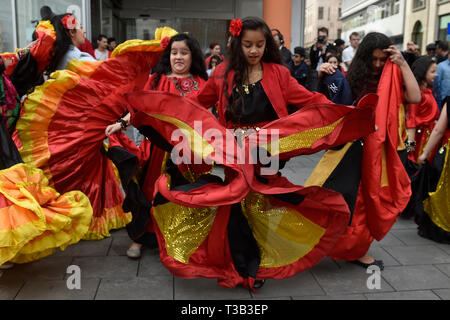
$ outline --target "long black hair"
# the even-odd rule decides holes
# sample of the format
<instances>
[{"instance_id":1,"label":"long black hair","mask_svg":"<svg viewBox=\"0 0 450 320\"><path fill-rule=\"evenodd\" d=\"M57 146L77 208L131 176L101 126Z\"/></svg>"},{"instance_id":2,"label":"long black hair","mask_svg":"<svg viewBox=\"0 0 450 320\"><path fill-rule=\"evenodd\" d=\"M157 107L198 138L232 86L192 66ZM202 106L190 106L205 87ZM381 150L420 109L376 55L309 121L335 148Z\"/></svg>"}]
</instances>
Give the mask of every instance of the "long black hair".
<instances>
[{"instance_id":1,"label":"long black hair","mask_svg":"<svg viewBox=\"0 0 450 320\"><path fill-rule=\"evenodd\" d=\"M170 73L172 70L170 60L170 56L171 52L172 44L177 41L184 41L191 51L192 61L189 73L190 72L193 76L198 76L206 80L208 79L205 62L203 58L203 54L200 47L198 41L194 38L184 33L180 33L172 37L167 47L164 51L158 63L153 70L156 75L152 86L154 90L158 85L161 78L161 75Z\"/></svg>"},{"instance_id":2,"label":"long black hair","mask_svg":"<svg viewBox=\"0 0 450 320\"><path fill-rule=\"evenodd\" d=\"M248 64L242 49L241 40L245 31L250 30L259 30L264 34L266 42L265 50L261 60L264 62L275 63L283 66L283 64L279 48L277 46L273 38L271 30L263 20L257 17L247 17L242 20L242 27L240 35L237 37L232 37L230 45L228 49L228 65L224 75L225 85L225 96L229 102L226 111L239 118L242 112L244 101L243 97L244 93L243 85L248 78ZM228 90L229 90L227 78L228 74L232 69L235 73L232 83L232 94L228 96Z\"/></svg>"},{"instance_id":3,"label":"long black hair","mask_svg":"<svg viewBox=\"0 0 450 320\"><path fill-rule=\"evenodd\" d=\"M411 67L411 69L420 87L424 86L428 88L428 84L426 82L426 76L429 69L432 65L437 63L435 58L433 58L429 56L422 56L415 61Z\"/></svg>"},{"instance_id":4,"label":"long black hair","mask_svg":"<svg viewBox=\"0 0 450 320\"><path fill-rule=\"evenodd\" d=\"M383 50L389 48L393 43L386 35L376 32L371 32L365 36L360 44L349 68L347 78L354 97L358 97L365 90L369 79L373 78L372 72L373 68L373 52L377 49Z\"/></svg>"},{"instance_id":5,"label":"long black hair","mask_svg":"<svg viewBox=\"0 0 450 320\"><path fill-rule=\"evenodd\" d=\"M53 49L51 53L51 60L49 66L44 70L49 74L57 69L58 66L72 44L72 41L70 35L70 31L67 29L65 29L61 21L61 19L65 17L68 13L60 15L54 15L50 20L55 30L56 34L56 38Z\"/></svg>"}]
</instances>

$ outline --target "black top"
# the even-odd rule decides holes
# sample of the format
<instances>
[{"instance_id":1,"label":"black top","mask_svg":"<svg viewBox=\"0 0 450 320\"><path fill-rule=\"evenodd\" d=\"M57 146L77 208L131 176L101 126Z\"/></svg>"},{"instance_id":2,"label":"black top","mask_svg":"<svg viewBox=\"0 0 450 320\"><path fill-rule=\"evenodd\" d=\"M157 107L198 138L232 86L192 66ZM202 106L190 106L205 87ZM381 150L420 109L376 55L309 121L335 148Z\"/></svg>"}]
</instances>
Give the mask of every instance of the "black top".
<instances>
[{"instance_id":1,"label":"black top","mask_svg":"<svg viewBox=\"0 0 450 320\"><path fill-rule=\"evenodd\" d=\"M227 122L232 122L238 124L256 124L264 122L269 122L279 118L262 87L261 80L248 86L244 86L244 107L241 114L235 115L228 111L225 114ZM233 91L232 99L236 99L238 95L237 91Z\"/></svg>"}]
</instances>

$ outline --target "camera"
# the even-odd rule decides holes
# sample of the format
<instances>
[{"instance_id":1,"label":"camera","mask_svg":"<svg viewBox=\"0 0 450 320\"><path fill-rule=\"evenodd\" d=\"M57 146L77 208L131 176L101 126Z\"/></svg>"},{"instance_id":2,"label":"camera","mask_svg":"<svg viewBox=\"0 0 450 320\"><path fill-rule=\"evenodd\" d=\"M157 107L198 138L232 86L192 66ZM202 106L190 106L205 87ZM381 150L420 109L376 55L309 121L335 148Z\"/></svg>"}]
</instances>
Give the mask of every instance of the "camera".
<instances>
[{"instance_id":1,"label":"camera","mask_svg":"<svg viewBox=\"0 0 450 320\"><path fill-rule=\"evenodd\" d=\"M322 35L320 36L318 36L317 41L318 43L323 44L326 42L326 37Z\"/></svg>"}]
</instances>

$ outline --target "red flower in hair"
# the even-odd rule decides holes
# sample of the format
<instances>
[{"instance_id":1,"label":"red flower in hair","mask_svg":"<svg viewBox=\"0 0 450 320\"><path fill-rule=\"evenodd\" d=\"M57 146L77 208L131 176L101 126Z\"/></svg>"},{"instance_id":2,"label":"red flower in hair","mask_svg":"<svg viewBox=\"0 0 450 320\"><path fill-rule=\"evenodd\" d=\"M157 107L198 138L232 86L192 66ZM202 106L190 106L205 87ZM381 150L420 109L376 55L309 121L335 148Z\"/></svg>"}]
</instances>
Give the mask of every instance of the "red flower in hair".
<instances>
[{"instance_id":1,"label":"red flower in hair","mask_svg":"<svg viewBox=\"0 0 450 320\"><path fill-rule=\"evenodd\" d=\"M166 49L168 46L170 42L170 37L167 36L165 37L161 40L160 46L164 49Z\"/></svg>"},{"instance_id":2,"label":"red flower in hair","mask_svg":"<svg viewBox=\"0 0 450 320\"><path fill-rule=\"evenodd\" d=\"M243 24L242 23L241 19L237 18L237 19L232 20L230 24L229 31L234 37L239 37L240 34L242 29Z\"/></svg>"},{"instance_id":3,"label":"red flower in hair","mask_svg":"<svg viewBox=\"0 0 450 320\"><path fill-rule=\"evenodd\" d=\"M69 30L76 29L76 18L73 16L69 14L67 15L61 19L62 25L63 23L64 28Z\"/></svg>"}]
</instances>

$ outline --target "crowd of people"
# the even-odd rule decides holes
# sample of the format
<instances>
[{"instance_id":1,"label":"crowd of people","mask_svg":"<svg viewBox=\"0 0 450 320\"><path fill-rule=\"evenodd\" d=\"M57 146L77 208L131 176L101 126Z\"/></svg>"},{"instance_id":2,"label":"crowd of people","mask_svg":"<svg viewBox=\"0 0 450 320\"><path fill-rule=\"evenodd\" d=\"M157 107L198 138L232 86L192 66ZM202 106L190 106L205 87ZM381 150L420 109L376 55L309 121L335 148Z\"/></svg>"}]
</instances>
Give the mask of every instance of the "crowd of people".
<instances>
[{"instance_id":1,"label":"crowd of people","mask_svg":"<svg viewBox=\"0 0 450 320\"><path fill-rule=\"evenodd\" d=\"M206 58L194 36L165 27L157 29L154 41L131 40L117 46L114 39L99 35L95 51L87 44L84 30L72 14L57 15L44 6L35 42L13 54L1 54L0 201L0 268L5 269L42 258L81 240L97 240L110 236L109 230L126 227L132 243L127 251L128 258L139 259L144 247L158 247L161 261L174 275L186 278L216 278L222 287L243 286L255 292L269 279L287 278L312 267L325 257L347 261L366 268L374 265L384 269L383 261L367 254L372 242L383 238L400 216L414 216L421 236L450 244L450 219L447 153L450 134L447 108L450 91L450 64L447 42L438 42L435 47L427 46L428 55L420 57L414 44L402 53L385 34L371 32L362 39L357 32L350 35L350 47L341 40L329 43L327 28L319 28L316 43L308 50L297 46L291 54L279 29L270 29L262 19L253 17L232 20L226 36L227 46L224 54L218 42L211 43ZM294 185L279 172L290 158L327 150L304 186ZM124 132L130 125L136 128L144 138L138 143L131 141ZM172 136L181 129L188 142L181 144ZM214 131L214 137L201 134Z\"/></svg>"}]
</instances>

